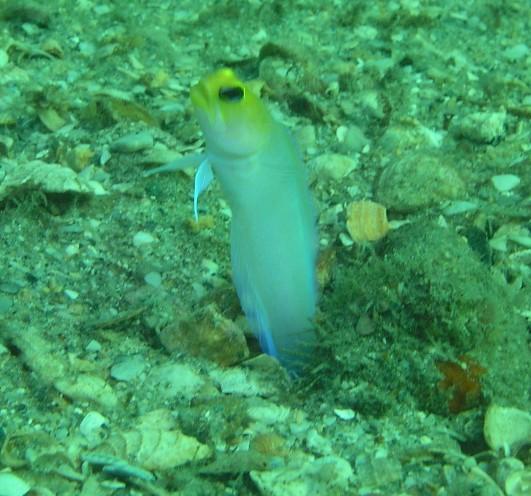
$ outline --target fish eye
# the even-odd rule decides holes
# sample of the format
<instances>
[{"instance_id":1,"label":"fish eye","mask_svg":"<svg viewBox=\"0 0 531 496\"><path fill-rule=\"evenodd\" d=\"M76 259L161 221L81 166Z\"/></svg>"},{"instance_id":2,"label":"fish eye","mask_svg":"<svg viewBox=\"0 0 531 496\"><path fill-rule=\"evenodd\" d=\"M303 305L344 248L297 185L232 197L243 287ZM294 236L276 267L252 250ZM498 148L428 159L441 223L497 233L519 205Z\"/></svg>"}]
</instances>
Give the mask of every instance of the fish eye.
<instances>
[{"instance_id":1,"label":"fish eye","mask_svg":"<svg viewBox=\"0 0 531 496\"><path fill-rule=\"evenodd\" d=\"M244 96L244 91L243 87L237 86L232 87L220 87L218 94L220 100L228 102L238 102L242 100Z\"/></svg>"}]
</instances>

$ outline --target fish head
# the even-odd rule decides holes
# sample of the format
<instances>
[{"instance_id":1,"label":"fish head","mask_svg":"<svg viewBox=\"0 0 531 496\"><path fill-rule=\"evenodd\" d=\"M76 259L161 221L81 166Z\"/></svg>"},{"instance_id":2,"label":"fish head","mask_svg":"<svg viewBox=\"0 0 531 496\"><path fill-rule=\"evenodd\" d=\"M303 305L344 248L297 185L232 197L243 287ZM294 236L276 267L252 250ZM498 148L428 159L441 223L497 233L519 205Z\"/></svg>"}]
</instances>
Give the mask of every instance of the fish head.
<instances>
[{"instance_id":1,"label":"fish head","mask_svg":"<svg viewBox=\"0 0 531 496\"><path fill-rule=\"evenodd\" d=\"M193 107L206 141L207 147L217 153L221 153L225 156L247 156L257 152L268 137L273 121L267 109L259 97L228 68L223 68L205 77L191 88L191 98Z\"/></svg>"}]
</instances>

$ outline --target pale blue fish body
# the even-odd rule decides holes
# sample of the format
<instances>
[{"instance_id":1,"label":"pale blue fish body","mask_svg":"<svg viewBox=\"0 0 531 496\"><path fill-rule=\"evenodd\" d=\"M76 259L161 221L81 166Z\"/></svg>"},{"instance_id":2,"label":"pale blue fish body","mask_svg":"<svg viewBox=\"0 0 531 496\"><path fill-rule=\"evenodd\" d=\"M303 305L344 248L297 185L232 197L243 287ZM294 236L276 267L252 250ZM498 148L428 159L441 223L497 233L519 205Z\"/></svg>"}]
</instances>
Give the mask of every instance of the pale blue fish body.
<instances>
[{"instance_id":1,"label":"pale blue fish body","mask_svg":"<svg viewBox=\"0 0 531 496\"><path fill-rule=\"evenodd\" d=\"M219 181L232 213L231 236L231 258L233 277L242 308L264 352L275 357L291 371L298 372L309 360L316 343L314 322L317 294L315 269L317 249L316 217L303 163L296 145L285 126L273 120L268 110L258 97L228 69L222 69L200 81L191 91L192 103L206 142L205 154L182 158L153 172L175 170L201 162L195 181L194 210L197 218L197 199L214 175Z\"/></svg>"},{"instance_id":2,"label":"pale blue fish body","mask_svg":"<svg viewBox=\"0 0 531 496\"><path fill-rule=\"evenodd\" d=\"M258 337L263 351L275 357L289 368L296 369L309 358L316 340L313 324L317 297L315 274L316 251L317 247L315 214L304 168L294 142L285 127L275 122L269 138L255 153L236 158L226 157L207 148L207 156L232 211L231 240L231 256L233 277L242 307L253 331Z\"/></svg>"}]
</instances>

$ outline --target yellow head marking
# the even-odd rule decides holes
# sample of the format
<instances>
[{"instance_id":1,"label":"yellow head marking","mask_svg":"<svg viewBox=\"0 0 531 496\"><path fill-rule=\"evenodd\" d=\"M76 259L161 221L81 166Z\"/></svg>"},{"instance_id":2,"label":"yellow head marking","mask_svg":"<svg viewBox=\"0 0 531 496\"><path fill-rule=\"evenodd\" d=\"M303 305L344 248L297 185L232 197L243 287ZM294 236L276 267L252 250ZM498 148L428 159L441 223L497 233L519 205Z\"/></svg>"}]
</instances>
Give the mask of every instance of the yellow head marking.
<instances>
[{"instance_id":1,"label":"yellow head marking","mask_svg":"<svg viewBox=\"0 0 531 496\"><path fill-rule=\"evenodd\" d=\"M237 153L240 145L242 153L251 150L253 146L263 141L263 137L269 130L272 122L269 112L258 96L254 94L246 84L239 80L232 70L225 68L205 77L191 89L191 99L207 142L217 141L220 146L225 143L232 153Z\"/></svg>"}]
</instances>

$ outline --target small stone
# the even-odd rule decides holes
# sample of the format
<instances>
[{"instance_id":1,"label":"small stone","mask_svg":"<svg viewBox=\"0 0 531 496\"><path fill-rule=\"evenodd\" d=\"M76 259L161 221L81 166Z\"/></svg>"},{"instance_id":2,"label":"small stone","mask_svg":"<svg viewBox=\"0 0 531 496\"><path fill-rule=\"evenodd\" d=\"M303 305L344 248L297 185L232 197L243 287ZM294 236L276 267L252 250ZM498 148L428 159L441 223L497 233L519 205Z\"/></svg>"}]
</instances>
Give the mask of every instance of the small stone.
<instances>
[{"instance_id":1,"label":"small stone","mask_svg":"<svg viewBox=\"0 0 531 496\"><path fill-rule=\"evenodd\" d=\"M0 295L0 314L5 313L9 311L13 304L13 301L11 297L4 295Z\"/></svg>"},{"instance_id":2,"label":"small stone","mask_svg":"<svg viewBox=\"0 0 531 496\"><path fill-rule=\"evenodd\" d=\"M358 167L358 161L355 159L348 156L333 153L331 154L324 154L317 157L311 162L310 166L315 172L318 178L324 178L338 181L344 178L351 172Z\"/></svg>"},{"instance_id":3,"label":"small stone","mask_svg":"<svg viewBox=\"0 0 531 496\"><path fill-rule=\"evenodd\" d=\"M347 460L330 454L314 460L307 460L299 466L295 465L290 465L273 470L259 471L251 471L250 475L252 480L257 486L262 494L270 496L308 496L332 494L345 494L348 487L353 477L353 471Z\"/></svg>"},{"instance_id":4,"label":"small stone","mask_svg":"<svg viewBox=\"0 0 531 496\"><path fill-rule=\"evenodd\" d=\"M135 247L139 247L153 243L156 241L156 238L149 233L142 231L138 231L133 237L133 244Z\"/></svg>"},{"instance_id":5,"label":"small stone","mask_svg":"<svg viewBox=\"0 0 531 496\"><path fill-rule=\"evenodd\" d=\"M65 254L69 257L71 257L78 254L80 251L80 249L79 244L75 243L77 244L72 244L68 245L65 249Z\"/></svg>"},{"instance_id":6,"label":"small stone","mask_svg":"<svg viewBox=\"0 0 531 496\"><path fill-rule=\"evenodd\" d=\"M355 411L350 409L351 408L336 408L335 407L334 412L341 420L351 420L356 416L356 412Z\"/></svg>"},{"instance_id":7,"label":"small stone","mask_svg":"<svg viewBox=\"0 0 531 496\"><path fill-rule=\"evenodd\" d=\"M497 190L501 192L507 192L513 189L519 185L521 181L519 177L515 175L511 174L503 174L501 175L496 175L491 178L492 183Z\"/></svg>"},{"instance_id":8,"label":"small stone","mask_svg":"<svg viewBox=\"0 0 531 496\"><path fill-rule=\"evenodd\" d=\"M529 52L529 47L525 43L521 43L507 48L503 51L503 55L510 60L515 61L523 59L528 56Z\"/></svg>"},{"instance_id":9,"label":"small stone","mask_svg":"<svg viewBox=\"0 0 531 496\"><path fill-rule=\"evenodd\" d=\"M461 118L457 118L453 120L450 126L450 130L455 137L459 138L463 138L478 144L490 144L500 140L505 136L505 128L506 112L476 112L467 115Z\"/></svg>"},{"instance_id":10,"label":"small stone","mask_svg":"<svg viewBox=\"0 0 531 496\"><path fill-rule=\"evenodd\" d=\"M160 273L156 272L149 272L144 276L144 280L146 284L153 287L158 288L161 286L162 282L162 277Z\"/></svg>"},{"instance_id":11,"label":"small stone","mask_svg":"<svg viewBox=\"0 0 531 496\"><path fill-rule=\"evenodd\" d=\"M106 408L115 408L118 404L118 398L111 386L98 376L86 374L81 374L73 378L67 376L59 378L54 384L55 388L60 392L73 400L83 402L88 401L92 401Z\"/></svg>"},{"instance_id":12,"label":"small stone","mask_svg":"<svg viewBox=\"0 0 531 496\"><path fill-rule=\"evenodd\" d=\"M477 202L471 201L459 200L454 201L450 201L447 205L443 210L444 214L448 216L457 215L477 210L479 206Z\"/></svg>"},{"instance_id":13,"label":"small stone","mask_svg":"<svg viewBox=\"0 0 531 496\"><path fill-rule=\"evenodd\" d=\"M64 292L65 296L66 296L71 300L75 300L79 297L79 293L77 291L69 289L65 289Z\"/></svg>"},{"instance_id":14,"label":"small stone","mask_svg":"<svg viewBox=\"0 0 531 496\"><path fill-rule=\"evenodd\" d=\"M348 153L360 153L370 144L370 140L365 136L361 128L354 125L344 129L338 137L340 144L341 151Z\"/></svg>"},{"instance_id":15,"label":"small stone","mask_svg":"<svg viewBox=\"0 0 531 496\"><path fill-rule=\"evenodd\" d=\"M160 333L160 341L169 352L183 351L197 357L205 358L223 366L229 366L240 362L249 355L249 350L242 330L233 322L222 315L214 304L210 304L191 316L179 319L164 328Z\"/></svg>"},{"instance_id":16,"label":"small stone","mask_svg":"<svg viewBox=\"0 0 531 496\"><path fill-rule=\"evenodd\" d=\"M95 340L91 340L87 345L85 349L86 349L87 352L94 353L101 351L102 347L100 343L99 342Z\"/></svg>"},{"instance_id":17,"label":"small stone","mask_svg":"<svg viewBox=\"0 0 531 496\"><path fill-rule=\"evenodd\" d=\"M0 68L1 68L7 65L9 61L9 57L6 51L2 49L0 49Z\"/></svg>"},{"instance_id":18,"label":"small stone","mask_svg":"<svg viewBox=\"0 0 531 496\"><path fill-rule=\"evenodd\" d=\"M92 160L95 154L94 150L87 144L78 144L72 149L68 151L66 158L68 166L77 172L81 172Z\"/></svg>"},{"instance_id":19,"label":"small stone","mask_svg":"<svg viewBox=\"0 0 531 496\"><path fill-rule=\"evenodd\" d=\"M146 131L142 132L129 134L115 141L110 147L111 151L122 153L133 153L152 148L154 143L153 135L149 132Z\"/></svg>"},{"instance_id":20,"label":"small stone","mask_svg":"<svg viewBox=\"0 0 531 496\"><path fill-rule=\"evenodd\" d=\"M118 362L111 367L111 376L115 379L121 381L128 382L136 378L144 371L146 364L143 358L139 355L134 355L121 358Z\"/></svg>"}]
</instances>

